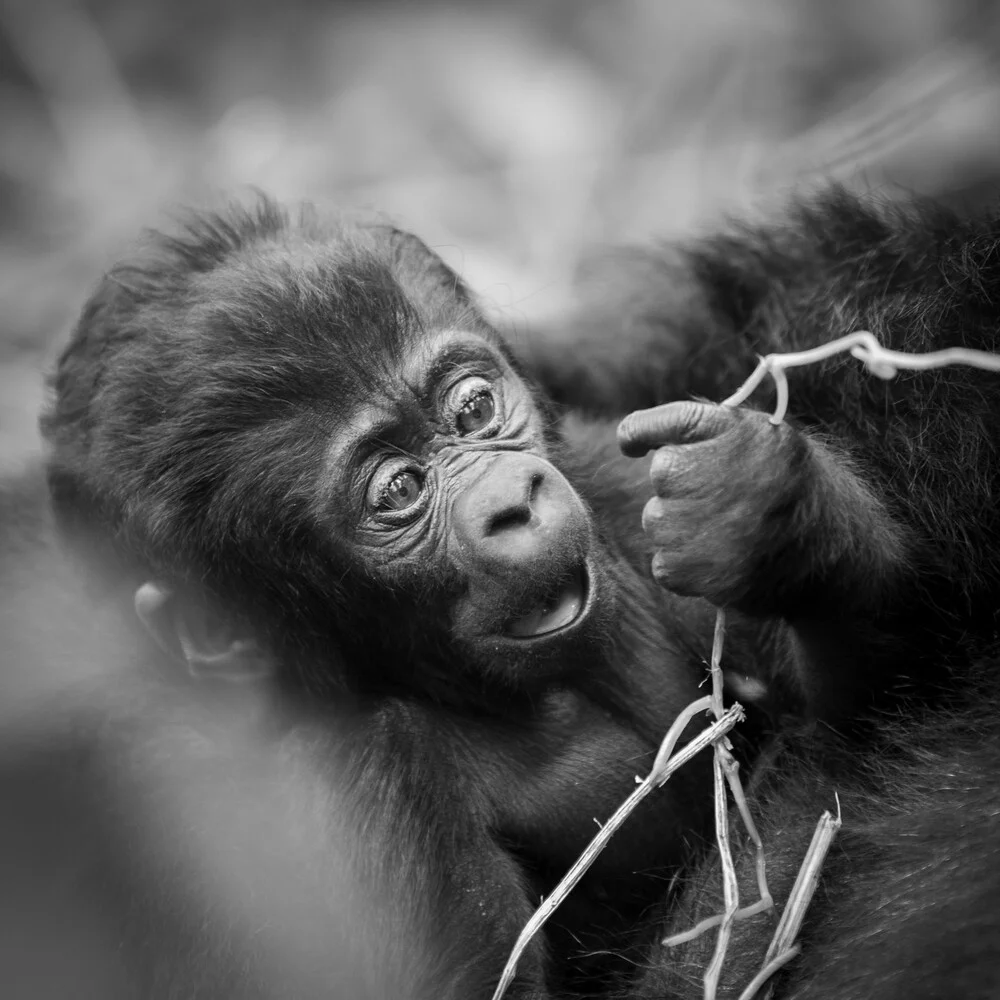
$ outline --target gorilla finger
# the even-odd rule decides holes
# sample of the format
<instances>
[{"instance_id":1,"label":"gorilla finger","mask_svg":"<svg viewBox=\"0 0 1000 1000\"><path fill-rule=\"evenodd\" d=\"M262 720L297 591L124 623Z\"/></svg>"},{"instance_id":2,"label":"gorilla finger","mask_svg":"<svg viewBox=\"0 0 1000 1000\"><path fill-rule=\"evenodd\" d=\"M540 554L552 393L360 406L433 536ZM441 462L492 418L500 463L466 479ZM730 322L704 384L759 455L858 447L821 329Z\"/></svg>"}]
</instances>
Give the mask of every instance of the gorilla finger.
<instances>
[{"instance_id":1,"label":"gorilla finger","mask_svg":"<svg viewBox=\"0 0 1000 1000\"><path fill-rule=\"evenodd\" d=\"M658 550L654 555L651 561L651 571L654 578L662 588L682 594L687 574L683 571L686 561L683 556L676 552L665 550Z\"/></svg>"},{"instance_id":2,"label":"gorilla finger","mask_svg":"<svg viewBox=\"0 0 1000 1000\"><path fill-rule=\"evenodd\" d=\"M656 449L651 460L649 471L649 477L658 497L664 498L690 493L693 485L691 474L695 460L689 449L673 446L664 446Z\"/></svg>"},{"instance_id":3,"label":"gorilla finger","mask_svg":"<svg viewBox=\"0 0 1000 1000\"><path fill-rule=\"evenodd\" d=\"M644 506L641 521L643 531L657 547L670 548L683 544L684 540L690 533L687 519L679 516L681 512L677 504L655 498L651 498Z\"/></svg>"},{"instance_id":4,"label":"gorilla finger","mask_svg":"<svg viewBox=\"0 0 1000 1000\"><path fill-rule=\"evenodd\" d=\"M710 562L693 558L687 553L671 550L659 550L654 554L651 564L652 575L660 586L680 596L714 598L718 582L716 570Z\"/></svg>"},{"instance_id":5,"label":"gorilla finger","mask_svg":"<svg viewBox=\"0 0 1000 1000\"><path fill-rule=\"evenodd\" d=\"M631 457L639 457L645 454L652 448L664 445L679 445L695 443L711 439L729 428L739 418L735 409L714 404L688 400L666 404L645 410L636 411L623 418L618 427L618 443L623 453Z\"/></svg>"}]
</instances>

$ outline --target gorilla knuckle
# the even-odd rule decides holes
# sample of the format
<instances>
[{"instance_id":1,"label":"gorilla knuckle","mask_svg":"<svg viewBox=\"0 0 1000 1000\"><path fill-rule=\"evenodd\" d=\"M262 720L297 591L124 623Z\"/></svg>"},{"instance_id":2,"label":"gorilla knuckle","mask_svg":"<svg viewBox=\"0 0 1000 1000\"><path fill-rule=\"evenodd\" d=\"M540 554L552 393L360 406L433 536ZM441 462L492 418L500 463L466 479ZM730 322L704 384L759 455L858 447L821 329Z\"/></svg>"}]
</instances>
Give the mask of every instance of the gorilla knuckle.
<instances>
[{"instance_id":1,"label":"gorilla knuckle","mask_svg":"<svg viewBox=\"0 0 1000 1000\"><path fill-rule=\"evenodd\" d=\"M671 445L665 445L656 449L651 460L649 474L651 483L659 496L665 497L681 490L683 486L682 478L690 466L682 447Z\"/></svg>"},{"instance_id":2,"label":"gorilla knuckle","mask_svg":"<svg viewBox=\"0 0 1000 1000\"><path fill-rule=\"evenodd\" d=\"M641 519L641 527L647 535L662 544L666 539L674 535L673 526L677 519L672 516L676 506L668 501L653 497L644 506Z\"/></svg>"},{"instance_id":3,"label":"gorilla knuckle","mask_svg":"<svg viewBox=\"0 0 1000 1000\"><path fill-rule=\"evenodd\" d=\"M651 562L651 570L653 577L659 585L667 589L673 589L678 576L678 570L681 564L677 554L659 550L654 555Z\"/></svg>"}]
</instances>

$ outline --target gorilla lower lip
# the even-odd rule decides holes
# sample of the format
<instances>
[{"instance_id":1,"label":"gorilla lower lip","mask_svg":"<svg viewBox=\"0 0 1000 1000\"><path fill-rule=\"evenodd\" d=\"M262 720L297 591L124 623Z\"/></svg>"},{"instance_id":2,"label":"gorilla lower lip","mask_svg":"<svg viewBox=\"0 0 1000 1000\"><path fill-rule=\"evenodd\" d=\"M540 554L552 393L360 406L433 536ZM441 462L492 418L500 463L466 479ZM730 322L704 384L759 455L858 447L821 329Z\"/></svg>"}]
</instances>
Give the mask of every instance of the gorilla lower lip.
<instances>
[{"instance_id":1,"label":"gorilla lower lip","mask_svg":"<svg viewBox=\"0 0 1000 1000\"><path fill-rule=\"evenodd\" d=\"M506 630L509 635L521 638L531 638L548 634L563 628L573 622L579 615L584 604L585 592L584 580L582 574L578 574L544 603L526 615L510 623Z\"/></svg>"}]
</instances>

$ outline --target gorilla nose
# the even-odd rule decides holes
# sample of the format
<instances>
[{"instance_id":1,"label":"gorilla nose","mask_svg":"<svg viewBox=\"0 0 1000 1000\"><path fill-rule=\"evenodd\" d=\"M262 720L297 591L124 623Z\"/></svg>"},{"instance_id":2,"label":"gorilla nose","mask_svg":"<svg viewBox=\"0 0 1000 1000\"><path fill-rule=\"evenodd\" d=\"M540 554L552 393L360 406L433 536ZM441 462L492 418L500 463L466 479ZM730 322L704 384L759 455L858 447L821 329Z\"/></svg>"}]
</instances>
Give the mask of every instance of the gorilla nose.
<instances>
[{"instance_id":1,"label":"gorilla nose","mask_svg":"<svg viewBox=\"0 0 1000 1000\"><path fill-rule=\"evenodd\" d=\"M582 557L585 550L588 520L579 497L567 481L550 463L536 456L522 453L502 453L494 455L486 471L467 487L456 500L453 510L455 532L467 556L489 572L515 571L569 563Z\"/></svg>"}]
</instances>

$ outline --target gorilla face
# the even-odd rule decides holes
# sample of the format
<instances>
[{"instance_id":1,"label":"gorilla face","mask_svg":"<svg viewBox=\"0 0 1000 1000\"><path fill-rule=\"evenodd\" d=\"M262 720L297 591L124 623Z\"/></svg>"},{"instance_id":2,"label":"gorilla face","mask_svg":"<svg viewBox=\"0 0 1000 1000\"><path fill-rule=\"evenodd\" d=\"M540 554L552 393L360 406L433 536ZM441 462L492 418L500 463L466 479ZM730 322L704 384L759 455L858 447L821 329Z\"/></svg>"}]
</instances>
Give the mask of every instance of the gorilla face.
<instances>
[{"instance_id":1,"label":"gorilla face","mask_svg":"<svg viewBox=\"0 0 1000 1000\"><path fill-rule=\"evenodd\" d=\"M494 344L476 334L445 332L405 355L389 405L360 405L348 424L350 433L330 450L327 465L351 554L389 584L411 593L418 604L436 582L445 603L450 636L472 650L485 649L494 658L505 648L521 658L530 650L562 643L587 626L598 600L598 580L593 565L595 534L590 513L568 480L550 461L542 418L529 390Z\"/></svg>"},{"instance_id":2,"label":"gorilla face","mask_svg":"<svg viewBox=\"0 0 1000 1000\"><path fill-rule=\"evenodd\" d=\"M549 414L498 336L446 281L419 268L444 266L420 242L371 239L364 229L310 240L302 233L244 240L184 276L185 290L131 286L128 318L115 315L120 355L95 396L95 490L116 516L113 534L147 562L147 576L193 578L249 617L253 634L310 646L311 663L323 652L372 665L360 673L363 684L406 683L428 673L444 683L452 673L481 688L485 678L536 689L601 657L612 603L607 559L588 506L557 465L560 446Z\"/></svg>"}]
</instances>

